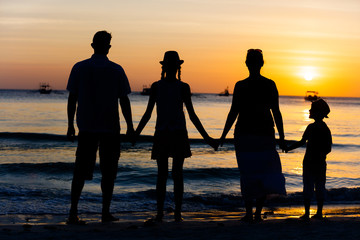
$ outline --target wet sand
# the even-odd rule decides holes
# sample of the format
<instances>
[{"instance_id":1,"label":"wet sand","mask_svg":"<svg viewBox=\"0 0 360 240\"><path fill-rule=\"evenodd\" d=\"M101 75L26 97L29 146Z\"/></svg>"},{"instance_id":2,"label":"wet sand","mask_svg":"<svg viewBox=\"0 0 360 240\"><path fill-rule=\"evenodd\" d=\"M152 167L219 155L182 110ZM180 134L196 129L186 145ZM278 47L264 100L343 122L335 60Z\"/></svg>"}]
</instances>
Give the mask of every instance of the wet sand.
<instances>
[{"instance_id":1,"label":"wet sand","mask_svg":"<svg viewBox=\"0 0 360 240\"><path fill-rule=\"evenodd\" d=\"M102 224L100 220L100 215L81 215L82 219L87 221L87 225L81 226L65 225L66 215L0 215L0 239L85 239L89 240L96 239L317 239L321 240L338 239L360 239L360 207L353 205L349 206L335 205L325 207L324 212L327 217L323 220L312 220L306 223L298 218L302 213L302 207L290 207L274 209L265 209L264 214L265 220L260 223L246 223L239 221L244 212L211 211L197 212L187 212L183 214L185 220L181 223L175 223L172 219L172 214L167 214L163 223L151 224L144 224L144 220L152 216L151 212L122 213L115 215L121 219L117 222Z\"/></svg>"}]
</instances>

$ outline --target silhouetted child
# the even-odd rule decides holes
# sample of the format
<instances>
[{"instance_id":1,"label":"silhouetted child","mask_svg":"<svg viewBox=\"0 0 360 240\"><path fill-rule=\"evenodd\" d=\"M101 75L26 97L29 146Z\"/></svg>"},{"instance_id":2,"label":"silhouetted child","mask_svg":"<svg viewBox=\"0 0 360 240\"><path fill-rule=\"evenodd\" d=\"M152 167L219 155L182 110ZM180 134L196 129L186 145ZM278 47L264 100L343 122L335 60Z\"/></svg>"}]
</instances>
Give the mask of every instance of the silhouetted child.
<instances>
[{"instance_id":1,"label":"silhouetted child","mask_svg":"<svg viewBox=\"0 0 360 240\"><path fill-rule=\"evenodd\" d=\"M177 222L182 221L181 210L183 195L183 167L184 159L191 156L190 146L187 132L184 112L183 107L185 104L190 119L193 123L206 142L216 149L219 144L207 134L195 112L192 104L190 88L188 84L180 81L180 73L181 65L184 61L180 59L177 51L167 51L164 56L164 60L159 62L162 66L161 80L152 83L148 106L136 130L135 135L139 136L145 126L150 119L153 109L156 103L157 116L152 153L151 158L157 161L158 170L156 190L157 198L157 215L155 219L149 219L161 222L163 218L163 211L166 192L166 185L168 174L168 158L173 157L172 172L172 176L174 183L174 190L175 210L174 217Z\"/></svg>"},{"instance_id":2,"label":"silhouetted child","mask_svg":"<svg viewBox=\"0 0 360 240\"><path fill-rule=\"evenodd\" d=\"M311 218L318 219L323 219L322 211L325 195L326 169L326 155L331 152L332 140L331 131L323 120L323 118L326 118L330 111L328 104L322 99L313 102L309 111L309 118L315 119L315 122L308 125L303 135L301 140L286 148L286 152L299 147L306 143L306 151L303 162L303 189L305 214L299 218L308 220L310 215L310 205L312 196L315 188L317 203L317 213Z\"/></svg>"}]
</instances>

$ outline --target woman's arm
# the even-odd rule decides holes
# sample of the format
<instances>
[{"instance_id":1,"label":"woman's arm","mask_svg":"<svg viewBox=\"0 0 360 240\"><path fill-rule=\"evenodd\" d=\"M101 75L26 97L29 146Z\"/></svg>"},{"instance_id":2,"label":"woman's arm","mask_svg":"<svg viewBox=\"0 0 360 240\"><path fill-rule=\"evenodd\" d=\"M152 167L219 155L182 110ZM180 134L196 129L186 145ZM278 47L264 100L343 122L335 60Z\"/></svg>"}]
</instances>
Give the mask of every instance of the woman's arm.
<instances>
[{"instance_id":1,"label":"woman's arm","mask_svg":"<svg viewBox=\"0 0 360 240\"><path fill-rule=\"evenodd\" d=\"M208 135L201 122L196 114L194 109L193 106L191 98L191 94L189 85L185 84L187 85L184 85L183 93L184 101L190 119L196 128L207 143L216 150L217 150L218 146L217 142L212 138Z\"/></svg>"},{"instance_id":2,"label":"woman's arm","mask_svg":"<svg viewBox=\"0 0 360 240\"><path fill-rule=\"evenodd\" d=\"M224 127L223 132L220 139L220 145L222 146L227 134L231 128L233 124L237 118L239 114L238 99L239 98L238 87L236 84L234 90L233 95L232 104L226 120L225 126Z\"/></svg>"},{"instance_id":3,"label":"woman's arm","mask_svg":"<svg viewBox=\"0 0 360 240\"><path fill-rule=\"evenodd\" d=\"M272 101L271 108L271 110L273 115L276 127L278 131L280 143L279 144L281 149L284 149L284 143L285 137L283 125L283 120L282 115L280 111L279 104L279 98L278 91L275 84L273 103Z\"/></svg>"}]
</instances>

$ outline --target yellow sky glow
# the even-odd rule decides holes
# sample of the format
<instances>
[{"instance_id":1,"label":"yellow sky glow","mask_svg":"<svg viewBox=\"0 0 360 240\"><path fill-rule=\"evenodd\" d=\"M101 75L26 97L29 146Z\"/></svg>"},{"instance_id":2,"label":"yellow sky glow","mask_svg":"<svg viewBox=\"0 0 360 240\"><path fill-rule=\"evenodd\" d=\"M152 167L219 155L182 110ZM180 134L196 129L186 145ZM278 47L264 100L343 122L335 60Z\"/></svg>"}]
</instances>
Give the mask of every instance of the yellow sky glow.
<instances>
[{"instance_id":1,"label":"yellow sky glow","mask_svg":"<svg viewBox=\"0 0 360 240\"><path fill-rule=\"evenodd\" d=\"M129 78L133 91L140 91L143 85L148 85L159 79L161 70L159 62L166 50L177 50L184 61L182 71L182 80L190 84L193 92L218 93L228 86L231 92L236 82L247 77L247 70L244 63L247 48L259 48L263 50L265 62L262 74L276 82L281 95L304 95L307 90L317 90L321 96L337 96L360 97L360 82L355 71L360 68L360 0L332 0L306 1L278 0L273 1L261 0L246 1L238 0L143 0L125 1L113 0L103 1L81 0L77 1L21 0L1 0L0 5L0 89L36 89L39 82L48 82L56 89L65 89L69 73L73 64L92 55L90 44L94 33L99 30L108 30L113 34L112 47L109 58L123 66ZM312 78L310 82L305 79Z\"/></svg>"}]
</instances>

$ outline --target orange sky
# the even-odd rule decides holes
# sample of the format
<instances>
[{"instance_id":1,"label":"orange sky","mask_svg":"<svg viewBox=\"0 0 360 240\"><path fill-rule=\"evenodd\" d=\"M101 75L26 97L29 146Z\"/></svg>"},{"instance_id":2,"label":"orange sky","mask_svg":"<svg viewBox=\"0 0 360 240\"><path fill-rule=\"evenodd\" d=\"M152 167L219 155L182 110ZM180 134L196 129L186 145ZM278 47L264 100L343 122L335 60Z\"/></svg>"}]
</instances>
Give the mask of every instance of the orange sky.
<instances>
[{"instance_id":1,"label":"orange sky","mask_svg":"<svg viewBox=\"0 0 360 240\"><path fill-rule=\"evenodd\" d=\"M144 83L148 85L160 78L160 62L166 50L177 50L184 61L182 71L182 80L190 84L193 92L221 92L228 86L232 90L236 81L247 77L247 70L244 63L247 48L259 48L263 50L265 63L262 73L276 82L281 95L304 95L306 90L318 90L321 96L337 96L360 97L360 83L355 69L360 69L360 0L307 0L303 1L281 0L270 1L266 0L150 0L121 1L117 0L100 1L70 0L57 1L41 0L0 0L0 88L23 89L34 89L38 87L39 82L48 82L56 89L65 89L69 73L73 64L91 56L92 52L90 45L93 34L99 30L107 30L113 33L112 47L109 58L123 66L129 78L133 91L140 91Z\"/></svg>"}]
</instances>

